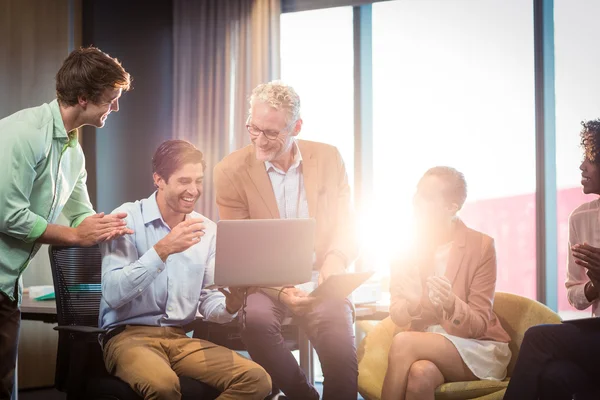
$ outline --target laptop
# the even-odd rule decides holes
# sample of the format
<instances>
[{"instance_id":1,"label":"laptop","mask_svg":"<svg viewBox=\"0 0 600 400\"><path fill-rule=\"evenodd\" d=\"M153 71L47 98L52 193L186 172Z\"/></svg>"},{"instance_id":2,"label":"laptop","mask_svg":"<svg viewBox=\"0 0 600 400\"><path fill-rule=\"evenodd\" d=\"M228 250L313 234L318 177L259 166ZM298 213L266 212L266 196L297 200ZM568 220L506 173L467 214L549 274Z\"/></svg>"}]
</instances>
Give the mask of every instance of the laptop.
<instances>
[{"instance_id":1,"label":"laptop","mask_svg":"<svg viewBox=\"0 0 600 400\"><path fill-rule=\"evenodd\" d=\"M254 220L224 220L217 223L215 267L214 287L257 286L283 286L300 284L312 280L314 244L316 221L312 219L256 219Z\"/></svg>"}]
</instances>

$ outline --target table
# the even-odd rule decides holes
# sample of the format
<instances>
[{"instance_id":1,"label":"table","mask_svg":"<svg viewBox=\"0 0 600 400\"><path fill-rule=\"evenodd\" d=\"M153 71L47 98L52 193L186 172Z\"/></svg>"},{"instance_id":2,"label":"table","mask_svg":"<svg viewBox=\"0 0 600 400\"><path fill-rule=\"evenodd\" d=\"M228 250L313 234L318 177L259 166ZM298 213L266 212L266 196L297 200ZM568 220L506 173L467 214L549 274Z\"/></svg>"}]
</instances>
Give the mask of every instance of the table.
<instances>
[{"instance_id":1,"label":"table","mask_svg":"<svg viewBox=\"0 0 600 400\"><path fill-rule=\"evenodd\" d=\"M389 312L390 304L389 299L374 303L359 304L355 306L356 316L356 320L382 320L389 316Z\"/></svg>"},{"instance_id":2,"label":"table","mask_svg":"<svg viewBox=\"0 0 600 400\"><path fill-rule=\"evenodd\" d=\"M24 320L30 320L41 321L47 323L57 323L57 315L56 302L53 300L37 301L29 297L27 293L25 293L21 300L21 318ZM12 400L18 400L18 356L17 359L17 363L15 369L15 386Z\"/></svg>"},{"instance_id":3,"label":"table","mask_svg":"<svg viewBox=\"0 0 600 400\"><path fill-rule=\"evenodd\" d=\"M37 301L26 296L22 297L21 309L22 319L27 320L34 320L49 323L57 323L57 312L55 300L51 300Z\"/></svg>"}]
</instances>

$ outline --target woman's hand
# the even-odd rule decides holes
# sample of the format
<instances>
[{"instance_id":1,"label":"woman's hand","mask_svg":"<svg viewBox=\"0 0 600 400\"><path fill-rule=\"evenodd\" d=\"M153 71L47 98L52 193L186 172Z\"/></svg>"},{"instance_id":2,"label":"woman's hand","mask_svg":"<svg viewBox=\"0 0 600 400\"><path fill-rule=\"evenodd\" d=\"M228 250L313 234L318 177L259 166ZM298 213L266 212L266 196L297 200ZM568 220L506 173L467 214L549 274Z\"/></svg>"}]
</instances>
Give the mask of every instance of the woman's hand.
<instances>
[{"instance_id":1,"label":"woman's hand","mask_svg":"<svg viewBox=\"0 0 600 400\"><path fill-rule=\"evenodd\" d=\"M428 287L430 300L434 306L441 308L445 311L450 314L454 313L454 308L456 297L452 290L452 286L449 280L444 276L432 276L427 279L427 283Z\"/></svg>"}]
</instances>

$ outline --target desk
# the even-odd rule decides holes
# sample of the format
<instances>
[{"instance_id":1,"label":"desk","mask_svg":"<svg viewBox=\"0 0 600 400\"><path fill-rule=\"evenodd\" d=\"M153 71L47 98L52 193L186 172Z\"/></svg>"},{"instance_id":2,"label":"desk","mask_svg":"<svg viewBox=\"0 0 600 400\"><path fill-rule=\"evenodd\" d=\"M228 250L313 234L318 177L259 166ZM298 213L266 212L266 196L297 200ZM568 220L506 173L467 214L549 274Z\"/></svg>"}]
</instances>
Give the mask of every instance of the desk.
<instances>
[{"instance_id":1,"label":"desk","mask_svg":"<svg viewBox=\"0 0 600 400\"><path fill-rule=\"evenodd\" d=\"M389 301L384 301L373 303L360 304L355 306L356 314L356 320L382 320L389 316L389 311L390 305Z\"/></svg>"},{"instance_id":2,"label":"desk","mask_svg":"<svg viewBox=\"0 0 600 400\"><path fill-rule=\"evenodd\" d=\"M56 302L53 300L41 301L37 301L29 297L27 293L24 293L20 309L21 311L21 316L22 320L26 320L39 321L47 323L57 323L57 317ZM18 356L17 358L17 364L15 368L15 388L12 400L18 400Z\"/></svg>"},{"instance_id":3,"label":"desk","mask_svg":"<svg viewBox=\"0 0 600 400\"><path fill-rule=\"evenodd\" d=\"M49 323L57 323L57 312L55 300L37 301L26 296L22 297L21 309L22 319L27 320L34 320Z\"/></svg>"}]
</instances>

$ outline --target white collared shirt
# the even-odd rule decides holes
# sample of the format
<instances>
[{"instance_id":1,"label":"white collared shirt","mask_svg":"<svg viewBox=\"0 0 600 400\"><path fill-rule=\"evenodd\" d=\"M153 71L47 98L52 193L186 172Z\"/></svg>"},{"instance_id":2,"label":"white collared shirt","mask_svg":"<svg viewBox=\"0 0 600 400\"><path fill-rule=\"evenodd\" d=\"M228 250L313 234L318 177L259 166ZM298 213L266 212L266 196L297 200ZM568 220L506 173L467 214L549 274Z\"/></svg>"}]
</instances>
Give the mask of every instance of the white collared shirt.
<instances>
[{"instance_id":1,"label":"white collared shirt","mask_svg":"<svg viewBox=\"0 0 600 400\"><path fill-rule=\"evenodd\" d=\"M302 157L298 146L296 142L293 143L295 153L293 163L286 173L275 166L269 161L265 161L265 167L272 185L278 208L281 219L298 218L309 218L309 212L302 170Z\"/></svg>"},{"instance_id":2,"label":"white collared shirt","mask_svg":"<svg viewBox=\"0 0 600 400\"><path fill-rule=\"evenodd\" d=\"M294 161L286 173L268 161L264 163L271 182L281 219L300 218L309 218L309 211L302 170L302 158L299 147L294 141ZM310 282L296 286L296 287L310 293L316 287L316 283L318 279L318 272L315 271Z\"/></svg>"},{"instance_id":3,"label":"white collared shirt","mask_svg":"<svg viewBox=\"0 0 600 400\"><path fill-rule=\"evenodd\" d=\"M587 243L592 246L596 247L600 247L600 198L590 202L582 204L571 213L569 220L568 254L567 265L567 275L566 284L568 300L570 304L579 310L584 310L592 306L592 316L600 317L600 299L589 302L584 291L585 286L589 280L586 269L580 265L576 264L571 247L577 244Z\"/></svg>"}]
</instances>

